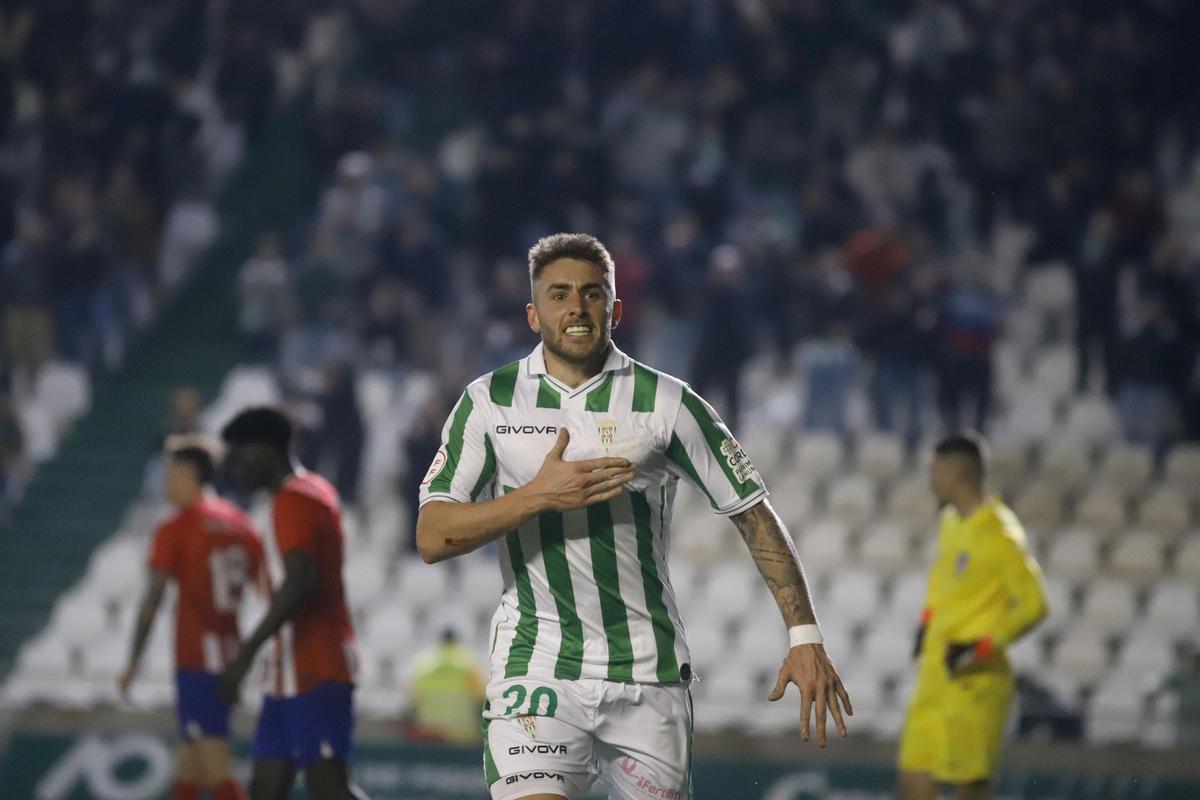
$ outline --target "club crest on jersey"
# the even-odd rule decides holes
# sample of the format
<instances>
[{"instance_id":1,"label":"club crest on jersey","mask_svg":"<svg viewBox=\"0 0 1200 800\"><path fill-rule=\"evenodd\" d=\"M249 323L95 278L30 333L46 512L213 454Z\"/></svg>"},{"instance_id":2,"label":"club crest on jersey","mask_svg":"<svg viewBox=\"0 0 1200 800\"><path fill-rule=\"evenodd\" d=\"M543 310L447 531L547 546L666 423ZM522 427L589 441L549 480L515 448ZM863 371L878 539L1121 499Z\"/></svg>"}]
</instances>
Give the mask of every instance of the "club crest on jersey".
<instances>
[{"instance_id":1,"label":"club crest on jersey","mask_svg":"<svg viewBox=\"0 0 1200 800\"><path fill-rule=\"evenodd\" d=\"M446 464L448 457L445 448L439 448L433 459L433 460L422 481L422 485L428 484L433 480Z\"/></svg>"},{"instance_id":2,"label":"club crest on jersey","mask_svg":"<svg viewBox=\"0 0 1200 800\"><path fill-rule=\"evenodd\" d=\"M750 479L754 472L753 464L741 446L731 435L720 444L720 451L728 466L739 483L743 483Z\"/></svg>"},{"instance_id":3,"label":"club crest on jersey","mask_svg":"<svg viewBox=\"0 0 1200 800\"><path fill-rule=\"evenodd\" d=\"M965 551L961 551L957 556L955 560L955 573L961 576L966 572L969 561L969 554Z\"/></svg>"},{"instance_id":4,"label":"club crest on jersey","mask_svg":"<svg viewBox=\"0 0 1200 800\"><path fill-rule=\"evenodd\" d=\"M610 419L604 421L598 426L598 430L600 437L602 446L606 448L611 447L615 438L616 428L616 422Z\"/></svg>"},{"instance_id":5,"label":"club crest on jersey","mask_svg":"<svg viewBox=\"0 0 1200 800\"><path fill-rule=\"evenodd\" d=\"M535 739L537 738L537 734L536 717L531 715L523 715L516 717L516 719L526 731L530 738Z\"/></svg>"}]
</instances>

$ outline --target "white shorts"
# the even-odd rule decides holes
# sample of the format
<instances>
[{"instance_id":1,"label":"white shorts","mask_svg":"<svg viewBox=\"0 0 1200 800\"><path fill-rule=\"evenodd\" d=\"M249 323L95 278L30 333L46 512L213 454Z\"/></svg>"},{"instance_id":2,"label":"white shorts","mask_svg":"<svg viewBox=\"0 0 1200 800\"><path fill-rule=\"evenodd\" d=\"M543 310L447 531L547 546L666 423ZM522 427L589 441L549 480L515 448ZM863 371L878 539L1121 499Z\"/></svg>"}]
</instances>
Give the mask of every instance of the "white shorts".
<instances>
[{"instance_id":1,"label":"white shorts","mask_svg":"<svg viewBox=\"0 0 1200 800\"><path fill-rule=\"evenodd\" d=\"M600 777L606 782L610 800L687 800L689 794L693 717L689 689L684 685L660 685L612 682L598 679L562 680L527 677L492 682L487 691L488 704L485 712L484 767L493 800L511 800L543 793L577 800Z\"/></svg>"}]
</instances>

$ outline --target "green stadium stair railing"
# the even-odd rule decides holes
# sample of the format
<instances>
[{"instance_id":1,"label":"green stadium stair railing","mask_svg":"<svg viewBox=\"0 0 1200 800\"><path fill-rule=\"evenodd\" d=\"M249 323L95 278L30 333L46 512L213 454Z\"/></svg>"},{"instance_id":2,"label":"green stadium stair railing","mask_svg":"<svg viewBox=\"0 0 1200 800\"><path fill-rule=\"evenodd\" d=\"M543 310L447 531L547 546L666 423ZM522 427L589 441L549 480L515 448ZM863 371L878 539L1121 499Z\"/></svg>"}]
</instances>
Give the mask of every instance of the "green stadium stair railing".
<instances>
[{"instance_id":1,"label":"green stadium stair railing","mask_svg":"<svg viewBox=\"0 0 1200 800\"><path fill-rule=\"evenodd\" d=\"M8 674L22 642L44 626L56 597L81 577L93 549L116 530L123 514L140 489L144 465L165 418L169 396L175 387L185 384L197 387L207 399L213 396L226 372L237 363L242 347L237 331L236 275L262 231L287 228L309 202L316 188L303 121L308 103L300 99L280 113L253 148L244 166L219 198L221 234L172 303L161 311L154 326L137 340L116 375L97 381L91 411L75 423L53 459L41 467L6 530L0 532L0 681Z\"/></svg>"}]
</instances>

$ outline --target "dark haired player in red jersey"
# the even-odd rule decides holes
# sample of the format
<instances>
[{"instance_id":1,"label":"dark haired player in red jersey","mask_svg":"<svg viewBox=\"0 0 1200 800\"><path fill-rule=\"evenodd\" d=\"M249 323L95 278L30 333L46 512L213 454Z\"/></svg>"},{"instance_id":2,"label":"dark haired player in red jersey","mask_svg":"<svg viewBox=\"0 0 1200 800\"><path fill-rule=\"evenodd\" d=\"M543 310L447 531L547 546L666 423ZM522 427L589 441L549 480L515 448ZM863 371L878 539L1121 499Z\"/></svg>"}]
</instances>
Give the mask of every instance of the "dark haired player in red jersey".
<instances>
[{"instance_id":1,"label":"dark haired player in red jersey","mask_svg":"<svg viewBox=\"0 0 1200 800\"><path fill-rule=\"evenodd\" d=\"M232 703L258 649L272 639L271 678L274 683L264 699L254 743L255 760L250 796L256 800L282 800L290 795L297 770L303 770L308 793L316 800L348 800L357 796L349 783L347 764L351 756L354 719L352 692L355 667L354 638L342 578L344 540L337 492L324 478L299 466L291 457L293 425L283 413L267 406L245 409L225 426L221 435L228 447L227 461L232 478L250 490L268 489L274 494L273 515L276 545L283 564L284 580L272 597L267 613L224 672L221 694Z\"/></svg>"},{"instance_id":2,"label":"dark haired player in red jersey","mask_svg":"<svg viewBox=\"0 0 1200 800\"><path fill-rule=\"evenodd\" d=\"M206 436L171 436L166 443L166 491L178 513L156 530L149 562L150 580L143 599L133 637L128 665L119 679L120 693L127 697L168 580L178 582L175 644L177 703L181 740L178 750L178 772L170 800L197 800L205 790L215 800L245 800L245 791L232 775L229 740L229 706L218 694L219 675L236 653L239 645L237 614L245 585L257 580L265 581L263 547L243 511L208 490L218 462L217 444Z\"/></svg>"}]
</instances>

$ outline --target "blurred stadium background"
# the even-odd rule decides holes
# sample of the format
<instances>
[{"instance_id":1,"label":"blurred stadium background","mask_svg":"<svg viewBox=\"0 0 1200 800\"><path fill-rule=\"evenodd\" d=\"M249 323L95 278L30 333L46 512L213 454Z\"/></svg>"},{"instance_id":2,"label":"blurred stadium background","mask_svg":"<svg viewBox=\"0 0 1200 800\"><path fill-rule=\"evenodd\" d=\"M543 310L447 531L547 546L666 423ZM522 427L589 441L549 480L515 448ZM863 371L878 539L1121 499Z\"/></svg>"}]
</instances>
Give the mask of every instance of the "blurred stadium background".
<instances>
[{"instance_id":1,"label":"blurred stadium background","mask_svg":"<svg viewBox=\"0 0 1200 800\"><path fill-rule=\"evenodd\" d=\"M1043 2L1033 0L779 0L505 1L10 0L0 8L0 686L0 797L152 798L163 792L172 724L168 621L160 619L132 705L115 699L150 533L165 513L157 449L165 433L215 429L244 403L284 403L302 425L302 460L334 478L350 511L347 578L364 657L358 778L378 798L482 797L477 751L404 742L406 665L448 625L483 656L500 577L487 553L431 568L412 552L414 498L448 408L467 379L527 352L525 250L539 235L563 229L597 232L612 248L627 314L616 339L641 360L689 379L721 409L764 474L814 581L825 633L855 702L852 738L820 753L798 744L796 709L763 700L779 650L778 616L735 535L691 496L681 497L672 568L697 660L698 797L889 797L894 745L913 675L908 656L936 531L923 469L930 440L951 426L977 425L993 442L993 483L1026 523L1047 576L1053 615L1013 652L1022 689L998 796L1050 798L1200 798L1200 363L1200 106L1195 88L1200 6L1190 0Z\"/></svg>"}]
</instances>

